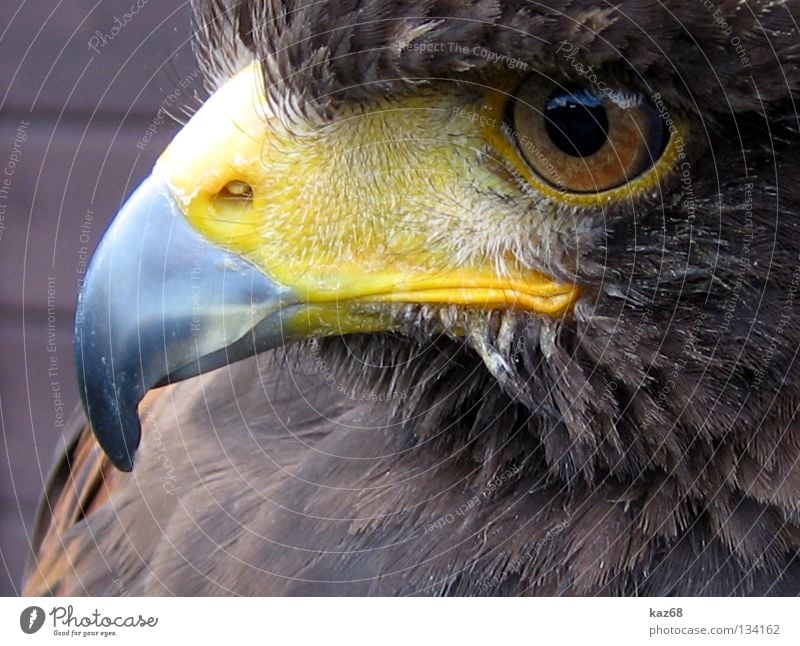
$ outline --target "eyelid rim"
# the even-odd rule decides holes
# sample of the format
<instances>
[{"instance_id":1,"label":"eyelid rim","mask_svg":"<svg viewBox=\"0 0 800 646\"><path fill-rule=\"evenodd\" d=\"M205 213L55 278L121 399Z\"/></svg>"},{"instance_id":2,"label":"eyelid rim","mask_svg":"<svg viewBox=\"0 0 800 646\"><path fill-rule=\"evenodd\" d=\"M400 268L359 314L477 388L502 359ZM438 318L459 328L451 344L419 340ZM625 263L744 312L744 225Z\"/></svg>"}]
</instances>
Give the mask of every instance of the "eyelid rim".
<instances>
[{"instance_id":1,"label":"eyelid rim","mask_svg":"<svg viewBox=\"0 0 800 646\"><path fill-rule=\"evenodd\" d=\"M594 193L580 193L561 190L538 175L525 160L513 138L501 127L483 126L483 136L499 159L505 160L522 180L536 192L557 203L586 208L637 198L658 186L677 170L677 163L686 159L686 144L690 121L683 115L677 115L672 119L673 127L664 126L669 137L660 158L648 169L631 181L615 187ZM506 112L516 99L519 87L532 77L528 77L520 82L496 89L483 99L483 111L497 123L504 124Z\"/></svg>"}]
</instances>

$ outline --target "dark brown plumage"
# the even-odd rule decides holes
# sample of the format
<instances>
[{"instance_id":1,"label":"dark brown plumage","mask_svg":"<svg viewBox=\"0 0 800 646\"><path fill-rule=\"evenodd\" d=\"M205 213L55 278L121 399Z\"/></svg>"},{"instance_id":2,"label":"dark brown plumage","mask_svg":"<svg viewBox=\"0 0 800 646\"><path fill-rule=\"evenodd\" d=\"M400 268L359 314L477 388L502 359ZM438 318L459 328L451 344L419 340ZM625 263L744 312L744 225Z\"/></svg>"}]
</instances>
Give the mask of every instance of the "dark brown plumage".
<instances>
[{"instance_id":1,"label":"dark brown plumage","mask_svg":"<svg viewBox=\"0 0 800 646\"><path fill-rule=\"evenodd\" d=\"M227 77L244 51L272 61L266 72L269 95L277 103L292 95L300 111L333 117L340 105L411 92L431 78L490 82L496 70L487 56L425 52L424 43L456 43L511 55L552 77L580 83L583 78L556 48L565 39L580 50L576 61L662 97L671 112L688 117L691 135L686 142L691 198L677 171L647 195L590 211L564 205L560 213L569 224L541 260L549 274L582 285L574 316L560 319L493 312L480 333L462 340L438 335L439 309L410 306L403 314L403 333L329 338L251 359L149 395L142 408L143 438L136 469L129 475L112 470L80 418L55 471L40 518L25 592L35 594L360 594L794 595L800 593L800 466L799 309L793 301L799 275L800 141L796 101L800 98L800 2L716 2L728 28L701 2L459 2L354 0L309 4L268 2L198 2L202 56L209 80ZM731 45L734 34L747 53L747 66Z\"/></svg>"}]
</instances>

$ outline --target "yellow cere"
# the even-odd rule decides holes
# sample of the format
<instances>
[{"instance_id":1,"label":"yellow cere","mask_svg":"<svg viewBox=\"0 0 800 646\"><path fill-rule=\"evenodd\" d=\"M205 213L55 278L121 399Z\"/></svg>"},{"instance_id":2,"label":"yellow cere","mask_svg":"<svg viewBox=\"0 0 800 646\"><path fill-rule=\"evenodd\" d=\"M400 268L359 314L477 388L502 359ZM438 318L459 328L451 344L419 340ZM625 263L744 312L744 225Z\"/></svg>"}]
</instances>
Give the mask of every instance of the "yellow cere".
<instances>
[{"instance_id":1,"label":"yellow cere","mask_svg":"<svg viewBox=\"0 0 800 646\"><path fill-rule=\"evenodd\" d=\"M267 109L260 68L255 62L230 80L205 103L163 153L154 172L168 183L193 226L211 241L248 258L275 281L290 287L309 303L433 303L466 305L477 308L518 308L550 314L566 312L579 293L573 284L560 284L531 269L498 274L496 261L478 256L455 262L460 246L478 236L497 236L497 227L480 218L488 194L518 196L520 189L486 163L486 121L455 114L464 108L464 97L456 93L424 91L345 114L327 124L302 127L303 115L287 113L280 120Z\"/></svg>"}]
</instances>

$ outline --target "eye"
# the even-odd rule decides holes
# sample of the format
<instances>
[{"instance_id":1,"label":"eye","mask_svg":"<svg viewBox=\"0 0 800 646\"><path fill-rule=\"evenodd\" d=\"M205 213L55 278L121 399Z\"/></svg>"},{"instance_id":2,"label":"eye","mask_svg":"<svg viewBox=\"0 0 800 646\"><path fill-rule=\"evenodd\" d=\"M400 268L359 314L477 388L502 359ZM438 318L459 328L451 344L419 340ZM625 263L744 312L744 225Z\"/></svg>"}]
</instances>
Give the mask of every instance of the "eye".
<instances>
[{"instance_id":1,"label":"eye","mask_svg":"<svg viewBox=\"0 0 800 646\"><path fill-rule=\"evenodd\" d=\"M607 85L602 93L589 87L573 86L562 87L531 76L519 88L508 109L506 131L515 141L521 155L532 169L543 179L561 190L574 193L595 193L615 188L629 182L652 167L664 153L669 134L656 108L646 95L632 91L610 89Z\"/></svg>"}]
</instances>

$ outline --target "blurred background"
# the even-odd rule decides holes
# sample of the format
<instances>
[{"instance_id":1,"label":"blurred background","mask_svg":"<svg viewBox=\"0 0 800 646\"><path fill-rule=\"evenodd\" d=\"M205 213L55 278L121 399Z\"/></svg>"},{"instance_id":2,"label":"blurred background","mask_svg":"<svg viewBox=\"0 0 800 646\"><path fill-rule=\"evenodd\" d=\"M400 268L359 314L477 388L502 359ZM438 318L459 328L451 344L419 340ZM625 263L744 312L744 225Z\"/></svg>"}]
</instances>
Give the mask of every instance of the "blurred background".
<instances>
[{"instance_id":1,"label":"blurred background","mask_svg":"<svg viewBox=\"0 0 800 646\"><path fill-rule=\"evenodd\" d=\"M116 209L144 176L179 125L170 117L197 106L202 95L190 43L191 12L188 0L24 0L20 3L4 0L0 5L0 277L0 589L0 595L18 595L36 506L64 425L77 403L71 328L78 289L87 262Z\"/></svg>"}]
</instances>

